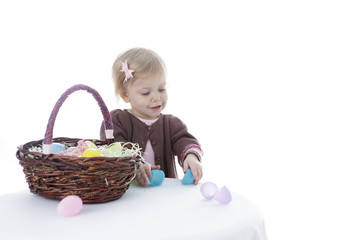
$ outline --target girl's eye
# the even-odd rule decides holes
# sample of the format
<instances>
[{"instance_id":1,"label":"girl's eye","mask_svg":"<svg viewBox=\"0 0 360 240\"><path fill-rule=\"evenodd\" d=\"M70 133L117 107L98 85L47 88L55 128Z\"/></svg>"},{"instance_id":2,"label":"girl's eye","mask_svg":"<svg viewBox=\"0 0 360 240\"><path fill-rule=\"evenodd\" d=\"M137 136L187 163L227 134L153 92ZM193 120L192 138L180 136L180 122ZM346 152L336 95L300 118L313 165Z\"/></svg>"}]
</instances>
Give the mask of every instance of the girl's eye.
<instances>
[{"instance_id":1,"label":"girl's eye","mask_svg":"<svg viewBox=\"0 0 360 240\"><path fill-rule=\"evenodd\" d=\"M149 92L140 93L144 96L147 96L151 93Z\"/></svg>"},{"instance_id":2,"label":"girl's eye","mask_svg":"<svg viewBox=\"0 0 360 240\"><path fill-rule=\"evenodd\" d=\"M165 89L159 89L159 92L165 92L167 90Z\"/></svg>"}]
</instances>

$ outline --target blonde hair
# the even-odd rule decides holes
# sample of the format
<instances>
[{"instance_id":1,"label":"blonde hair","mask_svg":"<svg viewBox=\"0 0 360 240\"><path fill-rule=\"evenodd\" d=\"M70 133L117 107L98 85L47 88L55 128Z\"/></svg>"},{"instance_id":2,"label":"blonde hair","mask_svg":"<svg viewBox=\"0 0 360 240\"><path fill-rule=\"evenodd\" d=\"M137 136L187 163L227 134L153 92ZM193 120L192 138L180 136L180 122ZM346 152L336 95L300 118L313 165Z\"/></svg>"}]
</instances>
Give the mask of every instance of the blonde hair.
<instances>
[{"instance_id":1,"label":"blonde hair","mask_svg":"<svg viewBox=\"0 0 360 240\"><path fill-rule=\"evenodd\" d=\"M162 74L166 75L166 69L165 65L163 61L158 54L151 50L143 48L133 48L123 53L118 56L113 65L112 70L112 75L115 86L115 93L118 97L122 96L123 92L126 91L126 87L136 81L140 77L145 77L152 76L158 74ZM127 62L129 68L135 71L132 73L133 77L124 83L125 76L125 72L121 72L122 66L122 61L123 63Z\"/></svg>"}]
</instances>

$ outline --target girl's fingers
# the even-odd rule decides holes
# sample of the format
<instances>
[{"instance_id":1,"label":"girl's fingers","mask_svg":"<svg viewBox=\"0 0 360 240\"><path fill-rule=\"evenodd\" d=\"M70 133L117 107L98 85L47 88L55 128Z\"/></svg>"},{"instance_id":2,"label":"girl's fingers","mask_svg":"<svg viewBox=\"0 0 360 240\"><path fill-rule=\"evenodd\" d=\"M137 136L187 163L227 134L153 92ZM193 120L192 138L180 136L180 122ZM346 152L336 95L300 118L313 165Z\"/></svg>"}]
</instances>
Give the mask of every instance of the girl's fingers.
<instances>
[{"instance_id":1,"label":"girl's fingers","mask_svg":"<svg viewBox=\"0 0 360 240\"><path fill-rule=\"evenodd\" d=\"M200 167L199 172L198 176L199 174L199 181L202 179L203 175L202 167Z\"/></svg>"},{"instance_id":2,"label":"girl's fingers","mask_svg":"<svg viewBox=\"0 0 360 240\"><path fill-rule=\"evenodd\" d=\"M148 181L148 179L146 175L145 175L143 179L143 186L145 186Z\"/></svg>"},{"instance_id":3,"label":"girl's fingers","mask_svg":"<svg viewBox=\"0 0 360 240\"><path fill-rule=\"evenodd\" d=\"M137 173L136 178L137 182L142 186L145 186L148 180L147 178L146 167L141 164L140 165L140 166ZM150 174L151 176L151 171Z\"/></svg>"},{"instance_id":4,"label":"girl's fingers","mask_svg":"<svg viewBox=\"0 0 360 240\"><path fill-rule=\"evenodd\" d=\"M160 165L154 165L156 166L151 166L151 170L155 169L159 170L160 169Z\"/></svg>"},{"instance_id":5,"label":"girl's fingers","mask_svg":"<svg viewBox=\"0 0 360 240\"><path fill-rule=\"evenodd\" d=\"M187 162L185 162L183 166L183 170L185 174L188 169L189 168Z\"/></svg>"},{"instance_id":6,"label":"girl's fingers","mask_svg":"<svg viewBox=\"0 0 360 240\"><path fill-rule=\"evenodd\" d=\"M202 167L200 166L196 167L198 168L193 168L195 169L193 173L194 178L195 180L194 184L197 185L202 178Z\"/></svg>"},{"instance_id":7,"label":"girl's fingers","mask_svg":"<svg viewBox=\"0 0 360 240\"><path fill-rule=\"evenodd\" d=\"M152 178L151 169L151 167L145 167L145 177L148 176L150 178Z\"/></svg>"}]
</instances>

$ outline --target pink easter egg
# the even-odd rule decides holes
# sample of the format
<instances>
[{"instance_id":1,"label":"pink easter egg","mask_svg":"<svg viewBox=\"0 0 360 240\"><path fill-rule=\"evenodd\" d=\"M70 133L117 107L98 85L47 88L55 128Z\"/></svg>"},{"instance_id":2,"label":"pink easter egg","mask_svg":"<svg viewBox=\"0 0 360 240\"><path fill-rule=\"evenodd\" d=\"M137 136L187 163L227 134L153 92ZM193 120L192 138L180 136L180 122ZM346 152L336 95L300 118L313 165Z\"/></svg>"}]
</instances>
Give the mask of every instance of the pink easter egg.
<instances>
[{"instance_id":1,"label":"pink easter egg","mask_svg":"<svg viewBox=\"0 0 360 240\"><path fill-rule=\"evenodd\" d=\"M231 202L232 200L231 194L229 190L225 187L227 186L223 186L218 192L214 198L214 199L223 204L227 204Z\"/></svg>"},{"instance_id":2,"label":"pink easter egg","mask_svg":"<svg viewBox=\"0 0 360 240\"><path fill-rule=\"evenodd\" d=\"M70 147L66 149L65 153L68 153L73 151L77 148L75 147Z\"/></svg>"},{"instance_id":3,"label":"pink easter egg","mask_svg":"<svg viewBox=\"0 0 360 240\"><path fill-rule=\"evenodd\" d=\"M81 211L83 203L81 198L75 195L70 195L61 200L57 207L57 211L59 215L66 217L70 217L76 215Z\"/></svg>"},{"instance_id":4,"label":"pink easter egg","mask_svg":"<svg viewBox=\"0 0 360 240\"><path fill-rule=\"evenodd\" d=\"M213 198L217 193L218 192L218 188L217 185L211 182L208 182L201 184L200 191L203 196L204 197L209 200Z\"/></svg>"}]
</instances>

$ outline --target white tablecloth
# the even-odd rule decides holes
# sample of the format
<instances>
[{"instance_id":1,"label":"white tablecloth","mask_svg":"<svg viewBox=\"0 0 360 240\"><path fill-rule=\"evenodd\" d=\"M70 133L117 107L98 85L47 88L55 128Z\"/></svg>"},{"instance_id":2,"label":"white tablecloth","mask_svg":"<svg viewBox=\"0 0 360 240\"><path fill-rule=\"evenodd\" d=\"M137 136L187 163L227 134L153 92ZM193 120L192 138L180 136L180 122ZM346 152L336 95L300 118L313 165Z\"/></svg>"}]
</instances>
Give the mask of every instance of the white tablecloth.
<instances>
[{"instance_id":1,"label":"white tablecloth","mask_svg":"<svg viewBox=\"0 0 360 240\"><path fill-rule=\"evenodd\" d=\"M82 210L79 215L72 217L62 217L58 215L56 209L59 201L45 198L26 191L0 196L0 239L35 239L39 240L58 239L64 240L73 239L83 240L138 239L175 240L179 239L214 240L236 239L241 240L266 240L266 235L262 215L256 207L238 194L232 192L233 201L227 205L221 204L214 200L205 200L200 193L200 186L188 185L182 185L180 180L174 179L165 179L164 183L158 187L150 186L142 187L132 184L127 192L118 200L100 204L84 204Z\"/></svg>"}]
</instances>

